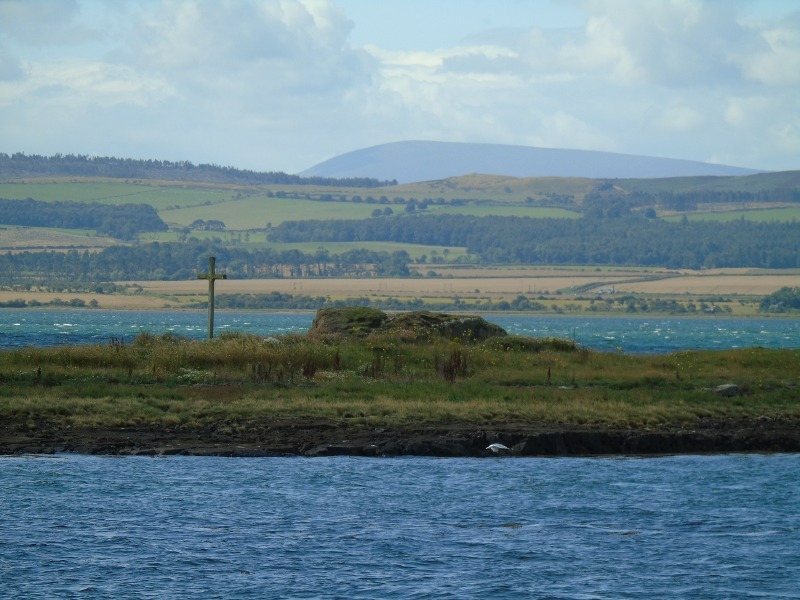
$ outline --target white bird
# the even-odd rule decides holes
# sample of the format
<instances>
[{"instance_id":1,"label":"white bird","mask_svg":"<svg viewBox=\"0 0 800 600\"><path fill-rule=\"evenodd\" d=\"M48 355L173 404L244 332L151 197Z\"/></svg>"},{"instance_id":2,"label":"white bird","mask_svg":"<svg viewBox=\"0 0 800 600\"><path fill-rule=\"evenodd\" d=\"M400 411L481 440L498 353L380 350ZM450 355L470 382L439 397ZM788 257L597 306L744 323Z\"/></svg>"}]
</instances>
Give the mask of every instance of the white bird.
<instances>
[{"instance_id":1,"label":"white bird","mask_svg":"<svg viewBox=\"0 0 800 600\"><path fill-rule=\"evenodd\" d=\"M510 449L506 446L500 443L493 443L488 446L487 446L486 450L491 450L495 453L498 453L502 451L510 451Z\"/></svg>"}]
</instances>

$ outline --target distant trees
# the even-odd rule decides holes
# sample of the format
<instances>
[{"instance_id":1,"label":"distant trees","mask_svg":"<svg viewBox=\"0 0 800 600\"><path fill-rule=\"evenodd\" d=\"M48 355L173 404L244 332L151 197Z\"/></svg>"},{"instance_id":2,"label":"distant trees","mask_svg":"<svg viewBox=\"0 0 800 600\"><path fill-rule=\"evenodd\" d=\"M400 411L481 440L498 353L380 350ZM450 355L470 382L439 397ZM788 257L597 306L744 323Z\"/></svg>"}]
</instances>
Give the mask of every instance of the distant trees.
<instances>
[{"instance_id":1,"label":"distant trees","mask_svg":"<svg viewBox=\"0 0 800 600\"><path fill-rule=\"evenodd\" d=\"M753 192L747 191L692 189L680 191L668 191L648 192L638 191L630 192L622 190L610 184L602 184L586 195L580 208L585 214L595 217L619 217L638 209L658 207L663 210L681 212L696 210L699 206L724 204L733 206L740 205L754 205L768 203L800 203L800 189L796 186L770 189Z\"/></svg>"},{"instance_id":2,"label":"distant trees","mask_svg":"<svg viewBox=\"0 0 800 600\"><path fill-rule=\"evenodd\" d=\"M166 280L192 279L206 268L209 255L216 256L218 265L234 278L251 278L325 276L409 276L410 257L405 251L391 252L362 250L350 250L341 254L330 254L323 249L308 253L292 250L278 251L271 248L252 250L193 240L182 243L152 243L135 246L114 246L97 253L70 251L65 253L49 251L0 254L0 283L4 284L61 280L84 282L161 279Z\"/></svg>"},{"instance_id":3,"label":"distant trees","mask_svg":"<svg viewBox=\"0 0 800 600\"><path fill-rule=\"evenodd\" d=\"M479 256L484 263L633 265L691 269L729 267L800 268L800 223L761 223L746 221L722 223L701 221L676 223L646 218L620 209L619 215L613 218L606 212L603 217L578 219L537 219L525 217L478 217L462 215L409 216L404 218L330 221L286 221L270 231L270 240L281 242L377 241L444 246L465 246L469 254Z\"/></svg>"},{"instance_id":4,"label":"distant trees","mask_svg":"<svg viewBox=\"0 0 800 600\"><path fill-rule=\"evenodd\" d=\"M90 229L104 235L126 240L133 239L139 232L150 232L165 231L169 228L150 205L140 204L108 205L103 204L66 201L49 202L39 201L30 198L23 200L0 199L0 224L39 227L51 227L75 229Z\"/></svg>"},{"instance_id":5,"label":"distant trees","mask_svg":"<svg viewBox=\"0 0 800 600\"><path fill-rule=\"evenodd\" d=\"M220 220L209 220L197 219L190 224L190 229L194 230L213 231L226 231L226 226L224 222Z\"/></svg>"},{"instance_id":6,"label":"distant trees","mask_svg":"<svg viewBox=\"0 0 800 600\"><path fill-rule=\"evenodd\" d=\"M783 287L779 290L763 298L760 303L760 310L773 313L782 313L794 310L800 310L800 288Z\"/></svg>"},{"instance_id":7,"label":"distant trees","mask_svg":"<svg viewBox=\"0 0 800 600\"><path fill-rule=\"evenodd\" d=\"M396 185L396 181L381 181L371 178L349 178L303 177L282 172L258 172L210 164L195 165L187 161L142 160L111 157L90 157L85 155L57 154L51 156L29 155L22 153L6 154L0 152L0 179L13 179L29 177L56 177L60 176L83 177L101 177L131 179L160 179L217 183L250 184L298 184L368 188Z\"/></svg>"}]
</instances>

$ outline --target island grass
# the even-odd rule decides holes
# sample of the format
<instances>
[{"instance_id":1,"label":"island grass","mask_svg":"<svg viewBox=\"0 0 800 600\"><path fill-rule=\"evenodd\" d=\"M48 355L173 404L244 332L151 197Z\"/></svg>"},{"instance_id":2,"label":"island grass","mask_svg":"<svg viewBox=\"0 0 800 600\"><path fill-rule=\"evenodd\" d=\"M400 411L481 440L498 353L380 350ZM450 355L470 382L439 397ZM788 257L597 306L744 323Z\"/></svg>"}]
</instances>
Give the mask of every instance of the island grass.
<instances>
[{"instance_id":1,"label":"island grass","mask_svg":"<svg viewBox=\"0 0 800 600\"><path fill-rule=\"evenodd\" d=\"M512 336L480 342L433 339L420 341L412 331L358 340L291 335L269 338L240 334L225 334L210 342L143 334L128 344L113 339L103 345L0 351L0 420L27 423L32 430L43 424L79 428L136 426L203 427L222 423L245 427L248 422L278 417L313 417L343 420L356 425L458 422L485 424L514 421L546 424L657 428L667 426L690 426L703 419L800 419L800 350L741 349L638 356L588 351L567 340L542 340ZM716 385L736 383L740 394L729 398L713 391Z\"/></svg>"}]
</instances>

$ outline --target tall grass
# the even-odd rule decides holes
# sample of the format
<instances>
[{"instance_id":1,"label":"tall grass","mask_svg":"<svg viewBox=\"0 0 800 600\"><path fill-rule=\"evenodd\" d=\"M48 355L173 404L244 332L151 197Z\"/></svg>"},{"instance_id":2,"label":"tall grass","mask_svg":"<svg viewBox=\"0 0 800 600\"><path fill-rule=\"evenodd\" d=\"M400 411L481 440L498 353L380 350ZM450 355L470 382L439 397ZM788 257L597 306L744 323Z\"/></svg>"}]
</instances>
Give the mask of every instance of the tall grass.
<instances>
[{"instance_id":1,"label":"tall grass","mask_svg":"<svg viewBox=\"0 0 800 600\"><path fill-rule=\"evenodd\" d=\"M444 421L487 423L502 421L652 427L668 424L693 424L704 418L750 419L759 418L800 420L800 350L749 349L674 353L669 355L639 356L587 351L568 341L508 337L479 342L439 339L418 342L414 336L394 335L355 340L334 336L320 339L297 335L268 338L242 334L224 334L210 341L141 334L132 344L113 339L104 345L0 351L0 418L35 425L43 423L77 427L140 425L193 426L286 416L310 416L373 424ZM738 385L740 395L724 398L713 389L726 382Z\"/></svg>"}]
</instances>

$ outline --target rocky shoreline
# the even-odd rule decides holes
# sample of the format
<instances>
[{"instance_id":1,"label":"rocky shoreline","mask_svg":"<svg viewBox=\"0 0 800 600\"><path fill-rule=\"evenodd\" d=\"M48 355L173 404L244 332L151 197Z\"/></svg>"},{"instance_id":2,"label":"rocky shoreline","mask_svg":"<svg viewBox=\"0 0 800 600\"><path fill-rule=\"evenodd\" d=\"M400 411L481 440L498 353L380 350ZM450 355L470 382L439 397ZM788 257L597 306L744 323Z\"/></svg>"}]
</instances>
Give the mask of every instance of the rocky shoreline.
<instances>
[{"instance_id":1,"label":"rocky shoreline","mask_svg":"<svg viewBox=\"0 0 800 600\"><path fill-rule=\"evenodd\" d=\"M347 421L297 417L243 422L227 422L196 428L142 426L85 430L59 427L42 423L32 427L27 423L0 423L0 455L71 453L99 455L157 456L162 455L227 456L365 456L378 457L409 456L462 457L496 456L486 447L494 442L509 447L503 454L516 457L646 455L751 452L800 452L800 428L796 422L765 419L742 421L703 420L692 428L677 426L650 430L508 422L488 424L462 423L406 424L401 426L379 427L352 424Z\"/></svg>"}]
</instances>

